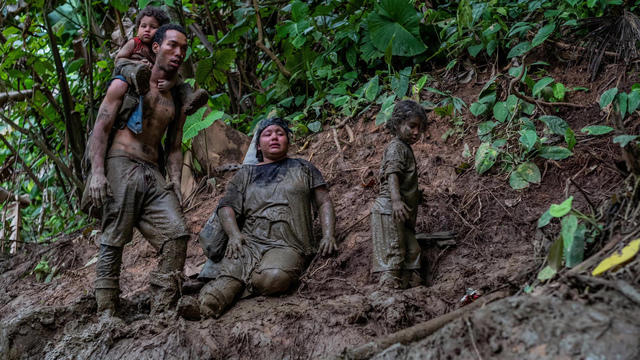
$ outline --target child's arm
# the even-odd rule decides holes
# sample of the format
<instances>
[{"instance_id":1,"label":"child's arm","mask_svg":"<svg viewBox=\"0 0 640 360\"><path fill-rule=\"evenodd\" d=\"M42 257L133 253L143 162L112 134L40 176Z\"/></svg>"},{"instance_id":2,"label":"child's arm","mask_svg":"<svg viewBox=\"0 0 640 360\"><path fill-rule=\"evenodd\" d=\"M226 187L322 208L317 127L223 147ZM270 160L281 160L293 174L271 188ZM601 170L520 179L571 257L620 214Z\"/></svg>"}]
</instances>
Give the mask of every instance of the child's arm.
<instances>
[{"instance_id":1,"label":"child's arm","mask_svg":"<svg viewBox=\"0 0 640 360\"><path fill-rule=\"evenodd\" d=\"M398 174L394 173L388 174L388 182L392 204L392 215L393 219L397 222L402 222L406 221L409 217L409 209L407 205L403 202L400 194Z\"/></svg>"},{"instance_id":2,"label":"child's arm","mask_svg":"<svg viewBox=\"0 0 640 360\"><path fill-rule=\"evenodd\" d=\"M118 59L125 58L129 59L132 55L135 47L135 40L131 39L127 41L127 42L118 52L115 59L117 61Z\"/></svg>"},{"instance_id":3,"label":"child's arm","mask_svg":"<svg viewBox=\"0 0 640 360\"><path fill-rule=\"evenodd\" d=\"M170 80L164 80L162 79L158 80L158 90L163 91L169 90L170 89L174 86L177 81L177 77L174 78Z\"/></svg>"}]
</instances>

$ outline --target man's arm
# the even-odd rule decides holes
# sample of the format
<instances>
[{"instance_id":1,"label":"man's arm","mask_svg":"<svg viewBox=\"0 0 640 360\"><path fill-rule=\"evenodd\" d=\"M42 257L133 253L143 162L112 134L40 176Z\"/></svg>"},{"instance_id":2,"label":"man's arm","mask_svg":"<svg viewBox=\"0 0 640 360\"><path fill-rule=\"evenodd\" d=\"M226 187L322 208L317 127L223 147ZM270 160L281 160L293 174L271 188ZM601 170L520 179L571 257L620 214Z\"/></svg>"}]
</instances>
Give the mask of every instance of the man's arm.
<instances>
[{"instance_id":1,"label":"man's arm","mask_svg":"<svg viewBox=\"0 0 640 360\"><path fill-rule=\"evenodd\" d=\"M95 206L100 207L105 202L107 195L112 195L107 180L105 176L104 165L108 139L119 110L128 87L127 83L115 78L110 85L100 107L91 137L89 147L91 163L91 173L90 194L92 200Z\"/></svg>"},{"instance_id":2,"label":"man's arm","mask_svg":"<svg viewBox=\"0 0 640 360\"><path fill-rule=\"evenodd\" d=\"M180 203L182 203L181 184L181 177L183 161L182 146L183 128L186 118L185 112L181 110L178 120L171 125L168 130L168 134L173 134L167 137L167 173Z\"/></svg>"},{"instance_id":3,"label":"man's arm","mask_svg":"<svg viewBox=\"0 0 640 360\"><path fill-rule=\"evenodd\" d=\"M323 256L328 255L337 250L337 247L335 237L335 213L329 192L327 188L322 186L314 189L314 200L318 207L321 228L323 235L318 252Z\"/></svg>"}]
</instances>

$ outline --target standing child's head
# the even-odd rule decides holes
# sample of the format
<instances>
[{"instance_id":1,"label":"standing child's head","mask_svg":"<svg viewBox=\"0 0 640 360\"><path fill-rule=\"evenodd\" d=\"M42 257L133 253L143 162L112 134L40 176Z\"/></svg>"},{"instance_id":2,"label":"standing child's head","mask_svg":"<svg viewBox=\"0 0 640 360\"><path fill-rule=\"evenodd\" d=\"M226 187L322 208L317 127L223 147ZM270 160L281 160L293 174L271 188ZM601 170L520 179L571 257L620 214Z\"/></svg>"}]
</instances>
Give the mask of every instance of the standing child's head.
<instances>
[{"instance_id":1,"label":"standing child's head","mask_svg":"<svg viewBox=\"0 0 640 360\"><path fill-rule=\"evenodd\" d=\"M402 100L395 105L391 118L387 122L388 129L396 136L407 143L412 144L419 140L421 134L426 130L427 120L427 116L423 107L414 101L410 100Z\"/></svg>"},{"instance_id":2,"label":"standing child's head","mask_svg":"<svg viewBox=\"0 0 640 360\"><path fill-rule=\"evenodd\" d=\"M162 25L169 23L170 19L166 12L157 7L150 6L143 9L138 15L136 19L136 23L137 35L142 42L150 46L156 31Z\"/></svg>"}]
</instances>

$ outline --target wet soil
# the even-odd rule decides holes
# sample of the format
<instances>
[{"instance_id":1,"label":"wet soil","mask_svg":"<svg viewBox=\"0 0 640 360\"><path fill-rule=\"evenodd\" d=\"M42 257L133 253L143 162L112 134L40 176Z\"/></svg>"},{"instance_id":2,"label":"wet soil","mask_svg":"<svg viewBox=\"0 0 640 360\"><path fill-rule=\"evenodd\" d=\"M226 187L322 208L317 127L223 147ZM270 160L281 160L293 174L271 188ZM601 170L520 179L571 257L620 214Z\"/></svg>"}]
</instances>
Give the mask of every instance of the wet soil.
<instances>
[{"instance_id":1,"label":"wet soil","mask_svg":"<svg viewBox=\"0 0 640 360\"><path fill-rule=\"evenodd\" d=\"M431 123L427 136L413 147L418 165L420 186L424 196L418 215L417 232L457 231L456 246L423 245L425 285L402 291L379 291L370 272L371 243L368 212L378 190L377 173L385 144L392 138L384 129L373 124L377 109L371 109L336 132L339 150L331 128L298 141L289 155L309 160L320 169L329 184L337 215L338 255L313 260L298 287L281 297L256 297L242 300L219 319L189 321L171 316L149 317L149 273L157 263L155 251L138 233L124 251L120 319L100 318L96 315L92 284L95 278L96 239L90 229L61 239L52 245L29 245L17 256L0 258L0 285L5 291L0 294L0 358L17 359L119 358L124 359L165 358L189 359L266 358L306 359L330 357L375 338L439 316L461 307L460 299L469 287L485 294L498 289L508 288L519 295L493 303L465 318L454 321L431 336L410 345L397 345L375 356L380 359L407 358L498 358L613 358L628 359L639 355L640 322L629 314L640 313L640 306L605 288L592 295L584 286L578 288L565 282L556 287L538 286L530 296L522 293L523 286L533 283L559 227L555 225L536 230L536 221L551 203L559 203L568 195L575 195L574 207L588 213L588 200L595 204L605 203L622 185L624 177L616 164L620 161L620 148L607 137L584 137L579 134L573 157L563 161L535 160L544 176L541 183L519 192L510 188L507 176L496 168L481 177L473 169L457 171L461 164L474 162L462 156L465 145L473 151L480 143L475 133L478 121L465 111L462 130L445 141L442 137L453 125L448 118L429 114ZM563 81L567 87L586 86L592 91L569 93L567 101L589 105L582 109L559 108L559 113L575 131L592 124L606 124L607 118L596 103L601 92L609 86L614 70L606 70L596 83L590 83L581 67L552 62L547 74ZM213 210L232 172L220 174L185 212L191 233L185 274L194 278L205 259L195 237ZM467 84L456 84L454 74L440 74L430 86L449 91L471 105L490 76L490 68L477 68L477 77ZM49 284L36 281L31 271L44 255L57 266L57 275ZM433 94L424 92L421 100L438 100ZM601 244L593 247L587 255L598 250Z\"/></svg>"}]
</instances>

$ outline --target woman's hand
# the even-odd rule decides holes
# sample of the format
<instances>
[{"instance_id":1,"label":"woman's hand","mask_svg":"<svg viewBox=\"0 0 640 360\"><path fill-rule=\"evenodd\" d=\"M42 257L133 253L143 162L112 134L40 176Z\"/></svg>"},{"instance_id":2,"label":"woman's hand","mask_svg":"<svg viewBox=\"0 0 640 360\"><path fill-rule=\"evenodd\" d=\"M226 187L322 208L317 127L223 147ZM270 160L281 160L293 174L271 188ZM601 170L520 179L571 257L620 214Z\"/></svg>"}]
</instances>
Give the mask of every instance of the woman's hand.
<instances>
[{"instance_id":1,"label":"woman's hand","mask_svg":"<svg viewBox=\"0 0 640 360\"><path fill-rule=\"evenodd\" d=\"M326 256L331 254L335 251L337 251L337 246L336 242L335 237L331 236L323 236L319 246L318 253L322 256Z\"/></svg>"},{"instance_id":2,"label":"woman's hand","mask_svg":"<svg viewBox=\"0 0 640 360\"><path fill-rule=\"evenodd\" d=\"M395 221L398 222L402 223L409 219L409 207L401 200L395 200L397 201L392 201L392 216Z\"/></svg>"},{"instance_id":3,"label":"woman's hand","mask_svg":"<svg viewBox=\"0 0 640 360\"><path fill-rule=\"evenodd\" d=\"M242 233L234 236L229 237L225 253L225 257L230 259L232 258L236 259L240 256L243 256L241 251L242 247L245 243L245 237Z\"/></svg>"}]
</instances>

